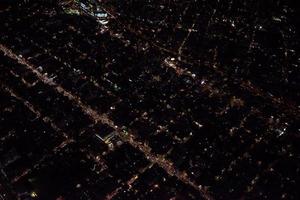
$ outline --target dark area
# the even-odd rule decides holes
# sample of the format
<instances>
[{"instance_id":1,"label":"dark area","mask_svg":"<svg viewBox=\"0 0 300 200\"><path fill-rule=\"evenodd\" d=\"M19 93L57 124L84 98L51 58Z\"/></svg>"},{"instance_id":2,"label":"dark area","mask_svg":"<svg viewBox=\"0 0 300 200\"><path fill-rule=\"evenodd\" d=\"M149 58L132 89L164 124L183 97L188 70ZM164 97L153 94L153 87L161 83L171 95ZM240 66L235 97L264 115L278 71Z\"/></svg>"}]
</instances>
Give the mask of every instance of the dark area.
<instances>
[{"instance_id":1,"label":"dark area","mask_svg":"<svg viewBox=\"0 0 300 200\"><path fill-rule=\"evenodd\" d=\"M152 200L227 199L299 199L300 172L299 107L300 98L299 15L297 7L292 1L275 0L257 1L232 0L228 1L182 0L141 0L119 1L114 0L50 1L0 1L0 200L28 200L32 199L51 200L148 199Z\"/></svg>"}]
</instances>

